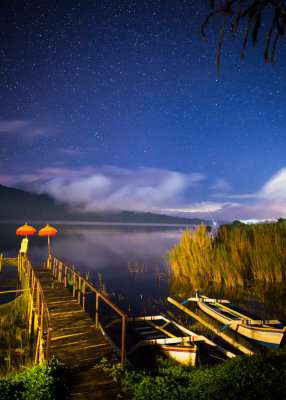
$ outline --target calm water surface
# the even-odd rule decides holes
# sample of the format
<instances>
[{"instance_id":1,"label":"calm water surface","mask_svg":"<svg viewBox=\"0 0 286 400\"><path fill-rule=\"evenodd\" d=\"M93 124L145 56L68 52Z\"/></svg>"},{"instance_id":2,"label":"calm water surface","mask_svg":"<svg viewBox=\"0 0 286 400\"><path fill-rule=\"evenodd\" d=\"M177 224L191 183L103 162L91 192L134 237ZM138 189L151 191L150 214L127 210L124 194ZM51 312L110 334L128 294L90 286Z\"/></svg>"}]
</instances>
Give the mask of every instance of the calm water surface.
<instances>
[{"instance_id":1,"label":"calm water surface","mask_svg":"<svg viewBox=\"0 0 286 400\"><path fill-rule=\"evenodd\" d=\"M51 237L51 250L54 255L83 274L88 273L95 285L99 284L100 277L113 301L120 306L127 312L133 314L146 312L150 313L161 307L169 294L169 283L167 277L168 272L165 257L167 250L171 250L175 243L179 241L184 226L136 225L121 225L113 224L99 225L95 224L51 223L58 231L57 236ZM0 252L5 257L14 257L18 254L22 237L15 234L16 230L23 223L1 223L0 228ZM47 238L34 235L29 237L29 247L28 254L34 266L39 266L46 261L48 253ZM28 222L38 230L46 224L32 223Z\"/></svg>"},{"instance_id":2,"label":"calm water surface","mask_svg":"<svg viewBox=\"0 0 286 400\"><path fill-rule=\"evenodd\" d=\"M58 231L57 236L51 237L51 250L54 255L70 266L74 266L84 277L87 272L96 287L101 279L112 301L130 315L153 314L166 311L167 304L166 299L169 295L176 297L181 293L182 298L194 295L193 289L172 282L168 276L168 270L165 258L166 254L180 239L182 230L185 226L136 225L60 223L51 223ZM285 287L267 287L263 285L245 289L238 288L227 291L222 288L208 287L202 288L207 295L215 297L224 297L265 318L278 319L286 322ZM24 223L0 223L0 252L6 257L14 257L18 254L22 237L15 234L17 228ZM48 252L47 237L29 236L29 256L34 266L41 266L47 259ZM10 288L13 284L14 275L1 273L0 278L0 285L5 285ZM39 231L45 224L41 223L30 223Z\"/></svg>"}]
</instances>

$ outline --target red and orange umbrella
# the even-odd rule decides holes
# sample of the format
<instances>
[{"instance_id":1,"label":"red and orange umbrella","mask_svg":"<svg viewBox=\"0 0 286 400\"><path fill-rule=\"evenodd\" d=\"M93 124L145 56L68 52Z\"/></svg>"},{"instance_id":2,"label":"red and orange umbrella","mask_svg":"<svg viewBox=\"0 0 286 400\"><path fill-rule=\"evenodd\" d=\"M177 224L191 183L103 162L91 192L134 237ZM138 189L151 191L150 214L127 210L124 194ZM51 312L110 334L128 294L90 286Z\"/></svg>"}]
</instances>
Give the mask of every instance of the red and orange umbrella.
<instances>
[{"instance_id":1,"label":"red and orange umbrella","mask_svg":"<svg viewBox=\"0 0 286 400\"><path fill-rule=\"evenodd\" d=\"M48 236L48 243L49 255L50 253L50 236L53 236L57 234L57 230L53 227L48 224L38 232L39 237L40 236Z\"/></svg>"},{"instance_id":2,"label":"red and orange umbrella","mask_svg":"<svg viewBox=\"0 0 286 400\"><path fill-rule=\"evenodd\" d=\"M36 229L31 226L29 226L26 222L26 224L20 227L16 230L16 235L22 235L27 237L27 235L31 235L35 234L36 230Z\"/></svg>"}]
</instances>

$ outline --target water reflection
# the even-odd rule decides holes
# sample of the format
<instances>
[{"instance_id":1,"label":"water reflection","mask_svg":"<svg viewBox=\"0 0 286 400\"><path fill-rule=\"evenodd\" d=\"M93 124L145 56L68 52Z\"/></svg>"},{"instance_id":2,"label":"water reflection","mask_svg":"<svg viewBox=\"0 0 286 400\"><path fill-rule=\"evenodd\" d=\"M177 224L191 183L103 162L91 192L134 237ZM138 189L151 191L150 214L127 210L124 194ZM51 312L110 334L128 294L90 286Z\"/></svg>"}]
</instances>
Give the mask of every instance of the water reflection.
<instances>
[{"instance_id":1,"label":"water reflection","mask_svg":"<svg viewBox=\"0 0 286 400\"><path fill-rule=\"evenodd\" d=\"M166 299L169 295L182 300L194 295L195 289L190 287L188 282L183 283L174 281L169 282L165 258L166 251L171 249L181 239L181 229L186 228L179 226L122 225L68 224L61 224L50 221L58 232L57 236L51 237L51 249L54 255L85 275L89 271L92 279L96 284L99 272L107 290L112 296L112 300L126 312L133 315L149 313L165 312L167 307ZM207 281L204 287L198 288L208 296L226 298L245 309L259 315L264 318L277 319L286 322L285 296L286 292L285 286L279 285L273 286L257 285L246 288L238 288L229 290L221 286L211 285ZM22 238L16 236L16 230L23 221L6 224L0 224L0 252L6 257L13 257L17 256ZM47 259L48 251L47 238L35 235L29 238L29 256L35 266L40 266ZM40 223L32 223L37 231L46 224Z\"/></svg>"},{"instance_id":2,"label":"water reflection","mask_svg":"<svg viewBox=\"0 0 286 400\"><path fill-rule=\"evenodd\" d=\"M264 319L277 319L286 324L286 309L285 304L286 286L282 284L270 285L258 283L254 283L245 288L241 287L231 288L225 287L221 285L206 283L205 287L199 288L206 296L214 298L220 298L227 299L240 308ZM194 296L196 288L191 287L187 281L183 282L182 280L178 281L174 279L171 282L170 292L173 296L183 301L189 297Z\"/></svg>"},{"instance_id":3,"label":"water reflection","mask_svg":"<svg viewBox=\"0 0 286 400\"><path fill-rule=\"evenodd\" d=\"M51 250L54 255L85 275L89 270L91 278L96 283L99 272L108 292L113 295L112 300L119 305L127 312L134 314L146 312L155 312L154 305L161 308L160 304L168 295L168 282L166 278L167 271L165 257L166 251L171 249L180 239L182 226L119 225L87 225L57 224L53 221L53 225L58 231L57 236L51 237ZM18 224L6 224L6 227L0 225L0 241L1 245L0 252L4 252L4 257L16 256L19 250L21 238L14 235ZM34 266L40 266L47 258L48 251L47 238L35 235L29 238L29 256ZM38 231L45 224L32 223Z\"/></svg>"}]
</instances>

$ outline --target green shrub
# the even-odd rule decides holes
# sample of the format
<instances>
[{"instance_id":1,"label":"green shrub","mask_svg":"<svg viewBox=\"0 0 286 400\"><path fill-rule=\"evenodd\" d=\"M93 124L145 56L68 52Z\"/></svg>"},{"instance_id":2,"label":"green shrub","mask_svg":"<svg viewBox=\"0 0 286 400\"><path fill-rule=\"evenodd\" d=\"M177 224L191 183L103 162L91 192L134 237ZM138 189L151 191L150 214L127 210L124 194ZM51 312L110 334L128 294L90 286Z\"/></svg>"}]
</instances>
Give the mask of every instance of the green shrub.
<instances>
[{"instance_id":1,"label":"green shrub","mask_svg":"<svg viewBox=\"0 0 286 400\"><path fill-rule=\"evenodd\" d=\"M12 378L0 380L0 400L49 400L64 399L64 394L68 387L69 375L68 369L53 357L48 363L43 363L29 369L23 373L18 374Z\"/></svg>"},{"instance_id":2,"label":"green shrub","mask_svg":"<svg viewBox=\"0 0 286 400\"><path fill-rule=\"evenodd\" d=\"M134 393L134 400L218 400L224 399L234 400L238 399L249 400L259 399L268 400L275 398L286 399L286 355L271 354L259 356L239 356L219 366L210 368L189 368L179 364L175 365L165 361L160 363L157 371L128 371L126 374L125 386Z\"/></svg>"}]
</instances>

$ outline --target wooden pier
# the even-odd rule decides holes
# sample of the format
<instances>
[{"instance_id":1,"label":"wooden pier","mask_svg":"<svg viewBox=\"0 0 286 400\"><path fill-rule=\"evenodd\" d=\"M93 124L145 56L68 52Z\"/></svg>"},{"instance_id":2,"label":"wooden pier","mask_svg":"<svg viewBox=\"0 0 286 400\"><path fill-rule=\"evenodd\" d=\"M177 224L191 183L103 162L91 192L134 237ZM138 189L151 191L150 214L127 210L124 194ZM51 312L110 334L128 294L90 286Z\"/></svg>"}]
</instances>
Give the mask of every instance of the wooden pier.
<instances>
[{"instance_id":1,"label":"wooden pier","mask_svg":"<svg viewBox=\"0 0 286 400\"><path fill-rule=\"evenodd\" d=\"M98 319L98 304L100 296L122 316L122 340L125 341L126 327L125 314L102 295L89 283L69 267L54 257L50 256L46 268L33 268L28 259L22 260L21 270L25 269L26 276L30 282L31 292L31 302L28 312L31 334L38 335L35 362L54 356L68 367L72 374L72 385L66 399L131 399L130 394L123 393L121 385L115 382L112 377L99 366L100 361L105 357L110 365L118 365L120 359L106 337L99 328ZM82 284L91 286L97 292L96 303L97 315L94 322L84 310L85 303L83 299L86 287ZM125 343L122 343L123 356L121 358L121 366L124 370L125 362ZM67 278L68 272L73 283L72 293L67 287Z\"/></svg>"}]
</instances>

